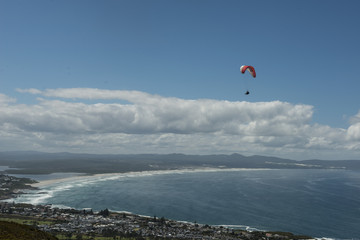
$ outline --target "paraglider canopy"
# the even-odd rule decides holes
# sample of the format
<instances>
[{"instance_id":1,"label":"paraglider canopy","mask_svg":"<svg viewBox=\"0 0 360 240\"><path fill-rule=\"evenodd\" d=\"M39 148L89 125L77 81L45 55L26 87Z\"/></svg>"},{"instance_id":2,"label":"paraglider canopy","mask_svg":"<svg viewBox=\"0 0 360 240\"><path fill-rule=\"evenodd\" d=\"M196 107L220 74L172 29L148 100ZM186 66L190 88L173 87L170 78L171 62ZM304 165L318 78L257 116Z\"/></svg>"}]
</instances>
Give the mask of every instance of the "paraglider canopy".
<instances>
[{"instance_id":1,"label":"paraglider canopy","mask_svg":"<svg viewBox=\"0 0 360 240\"><path fill-rule=\"evenodd\" d=\"M256 73L254 67L252 66L247 65L243 65L240 67L240 71L243 75L247 70L254 79L256 77ZM245 93L245 95L249 95L250 93L248 89Z\"/></svg>"},{"instance_id":2,"label":"paraglider canopy","mask_svg":"<svg viewBox=\"0 0 360 240\"><path fill-rule=\"evenodd\" d=\"M244 74L246 70L255 78L256 77L256 73L254 67L246 65L242 65L240 68L240 72Z\"/></svg>"}]
</instances>

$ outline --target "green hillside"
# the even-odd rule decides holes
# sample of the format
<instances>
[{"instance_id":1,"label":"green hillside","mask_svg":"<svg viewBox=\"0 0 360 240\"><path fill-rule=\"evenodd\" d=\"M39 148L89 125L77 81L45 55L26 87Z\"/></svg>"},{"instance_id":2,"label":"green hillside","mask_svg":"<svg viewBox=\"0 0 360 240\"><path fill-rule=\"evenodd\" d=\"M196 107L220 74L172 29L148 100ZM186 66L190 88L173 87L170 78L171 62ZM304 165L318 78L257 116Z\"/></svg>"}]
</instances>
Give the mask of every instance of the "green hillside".
<instances>
[{"instance_id":1,"label":"green hillside","mask_svg":"<svg viewBox=\"0 0 360 240\"><path fill-rule=\"evenodd\" d=\"M24 225L12 222L0 221L0 239L3 240L35 240L33 239L40 240L57 240L57 238L45 232L36 229L30 226L26 225Z\"/></svg>"}]
</instances>

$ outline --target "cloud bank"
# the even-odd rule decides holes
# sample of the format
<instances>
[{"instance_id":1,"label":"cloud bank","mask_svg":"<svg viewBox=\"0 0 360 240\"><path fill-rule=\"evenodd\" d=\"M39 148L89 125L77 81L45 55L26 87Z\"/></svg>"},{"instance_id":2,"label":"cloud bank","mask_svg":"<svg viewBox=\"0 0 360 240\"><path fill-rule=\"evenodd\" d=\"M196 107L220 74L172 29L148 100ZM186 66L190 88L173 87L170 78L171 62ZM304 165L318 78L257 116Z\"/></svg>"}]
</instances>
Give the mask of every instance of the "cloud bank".
<instances>
[{"instance_id":1,"label":"cloud bank","mask_svg":"<svg viewBox=\"0 0 360 240\"><path fill-rule=\"evenodd\" d=\"M170 153L177 152L193 154L233 153L274 155L296 159L319 158L360 158L360 112L352 118L348 129L338 128L312 123L313 106L276 101L268 102L235 102L205 99L190 100L154 95L137 91L106 90L87 88L72 88L68 89L16 89L20 94L30 94L38 98L35 104L17 103L15 99L0 93L0 144L3 150L27 150L105 153Z\"/></svg>"}]
</instances>

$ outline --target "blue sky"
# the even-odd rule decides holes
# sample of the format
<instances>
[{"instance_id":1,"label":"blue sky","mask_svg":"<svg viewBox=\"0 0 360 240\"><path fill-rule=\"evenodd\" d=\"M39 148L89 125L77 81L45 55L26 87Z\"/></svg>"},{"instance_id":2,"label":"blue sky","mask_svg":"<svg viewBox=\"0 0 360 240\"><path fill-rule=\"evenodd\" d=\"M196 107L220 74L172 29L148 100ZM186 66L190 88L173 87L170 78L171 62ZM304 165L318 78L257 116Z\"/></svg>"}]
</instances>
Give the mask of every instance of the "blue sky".
<instances>
[{"instance_id":1,"label":"blue sky","mask_svg":"<svg viewBox=\"0 0 360 240\"><path fill-rule=\"evenodd\" d=\"M24 150L92 152L96 145L100 152L116 153L140 151L166 153L177 152L201 154L238 152L245 154L262 154L300 159L315 158L360 158L360 102L358 68L360 52L360 34L357 29L360 22L359 1L279 1L164 1L160 0L100 1L0 0L0 102L1 150ZM244 64L255 66L257 78L253 81L240 73L238 68ZM91 117L85 112L74 118L77 104L83 104L80 109L90 108ZM68 122L74 128L58 127L58 121ZM125 116L130 110L133 118L126 123ZM169 103L164 111L158 101ZM266 132L262 129L276 129L277 122L279 131ZM247 96L243 94L247 88L252 92ZM192 118L182 115L192 114ZM78 122L84 124L76 128Z\"/></svg>"}]
</instances>

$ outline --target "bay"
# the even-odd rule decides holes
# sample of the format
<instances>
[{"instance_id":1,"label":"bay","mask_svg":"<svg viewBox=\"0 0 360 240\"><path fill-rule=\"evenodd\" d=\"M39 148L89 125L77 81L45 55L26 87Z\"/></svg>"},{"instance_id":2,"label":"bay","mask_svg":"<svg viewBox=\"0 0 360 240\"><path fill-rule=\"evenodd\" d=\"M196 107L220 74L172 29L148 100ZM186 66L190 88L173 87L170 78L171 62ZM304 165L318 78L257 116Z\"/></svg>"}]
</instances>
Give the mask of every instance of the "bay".
<instances>
[{"instance_id":1,"label":"bay","mask_svg":"<svg viewBox=\"0 0 360 240\"><path fill-rule=\"evenodd\" d=\"M194 222L213 225L226 225L257 230L278 231L284 231L316 237L323 237L341 239L360 239L360 171L341 170L278 170L273 169L247 170L231 169L227 170L175 171L133 173L102 175L87 177L75 177L68 181L60 181L45 185L39 191L20 196L16 201L37 204L51 204L62 207L70 207L79 209L90 208L97 211L107 208L114 211L126 211L142 215L162 217L176 220Z\"/></svg>"}]
</instances>

